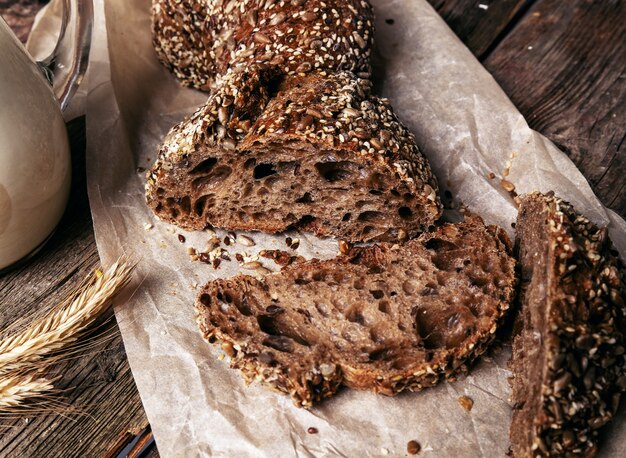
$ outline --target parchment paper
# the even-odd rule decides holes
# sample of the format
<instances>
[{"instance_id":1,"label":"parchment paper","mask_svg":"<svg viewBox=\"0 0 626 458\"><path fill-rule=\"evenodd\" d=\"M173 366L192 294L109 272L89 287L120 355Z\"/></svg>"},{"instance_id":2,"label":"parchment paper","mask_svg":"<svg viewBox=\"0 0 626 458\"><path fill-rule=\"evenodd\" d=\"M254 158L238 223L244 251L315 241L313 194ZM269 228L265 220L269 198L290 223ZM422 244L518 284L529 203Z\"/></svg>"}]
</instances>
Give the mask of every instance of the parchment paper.
<instances>
[{"instance_id":1,"label":"parchment paper","mask_svg":"<svg viewBox=\"0 0 626 458\"><path fill-rule=\"evenodd\" d=\"M214 277L235 275L238 265L224 261L218 270L189 258L187 248L205 249L207 233L186 233L156 220L143 202L144 173L136 169L149 167L155 158L157 145L168 129L201 104L207 96L181 87L157 61L150 42L149 17L150 0L110 0L98 4L87 101L88 185L99 252L106 265L123 254L138 259L137 282L141 284L129 300L115 311L131 365L161 456L405 456L407 440L419 440L423 456L450 457L503 456L508 446L509 407L506 362L510 353L507 348L482 362L463 380L418 393L391 398L347 390L310 411L294 408L287 396L275 394L256 384L245 387L237 371L229 370L226 360L217 359L221 352L202 341L194 323L192 304L197 288ZM568 158L544 137L531 130L500 88L425 0L372 0L377 13L377 41L383 64L378 83L383 95L390 98L399 116L417 136L420 147L429 158L444 190L490 222L499 224L510 232L517 212L508 194L499 187L499 179L487 179L489 172L497 174L510 167L509 179L519 192L555 190L600 225L607 225L623 256L626 251L626 223L599 203L585 180ZM318 240L306 234L290 234L301 239L300 255L330 257L338 251L334 240ZM603 456L622 456L626 445L626 426L623 413L613 426L603 449ZM228 246L232 259L236 252L252 254L262 248L285 248L284 235L273 237L248 233L257 243L256 247ZM475 400L471 414L463 410L456 401L463 394ZM308 427L317 427L319 434L307 434ZM178 242L178 233L186 237L185 244ZM384 19L395 19L392 26Z\"/></svg>"}]
</instances>

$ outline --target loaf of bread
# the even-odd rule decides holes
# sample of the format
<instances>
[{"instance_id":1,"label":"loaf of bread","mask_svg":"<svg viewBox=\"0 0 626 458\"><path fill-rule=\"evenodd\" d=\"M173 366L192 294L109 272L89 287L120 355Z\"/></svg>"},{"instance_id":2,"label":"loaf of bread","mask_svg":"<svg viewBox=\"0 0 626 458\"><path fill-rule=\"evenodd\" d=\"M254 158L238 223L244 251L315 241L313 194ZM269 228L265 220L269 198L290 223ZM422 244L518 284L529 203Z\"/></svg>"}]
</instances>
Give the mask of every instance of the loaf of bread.
<instances>
[{"instance_id":1,"label":"loaf of bread","mask_svg":"<svg viewBox=\"0 0 626 458\"><path fill-rule=\"evenodd\" d=\"M294 227L323 236L333 236L352 241L403 241L430 227L442 215L437 183L427 162L416 146L413 135L399 122L387 100L370 95L370 83L349 72L340 72L327 75L317 72L301 77L285 77L273 66L252 66L241 71L230 73L210 96L206 105L174 128L164 141L157 161L149 173L146 190L148 204L160 218L188 229L201 230L209 225L235 230L256 230L273 233Z\"/></svg>"},{"instance_id":2,"label":"loaf of bread","mask_svg":"<svg viewBox=\"0 0 626 458\"><path fill-rule=\"evenodd\" d=\"M327 261L314 260L295 264L265 277L263 282L247 275L212 281L201 290L196 301L197 319L203 336L210 342L219 342L230 357L231 366L240 369L247 381L259 380L290 395L297 406L308 407L334 394L340 385L391 395L407 390L419 390L434 385L443 378L452 378L465 371L474 358L483 352L491 340L514 295L516 281L514 260L509 253L510 242L504 231L494 226L485 226L480 217L470 216L461 224L447 224L402 245L383 244L351 249L346 255Z\"/></svg>"},{"instance_id":3,"label":"loaf of bread","mask_svg":"<svg viewBox=\"0 0 626 458\"><path fill-rule=\"evenodd\" d=\"M272 65L285 75L303 75L313 71L350 71L366 79L370 72L369 58L373 37L373 22L371 5L363 0L153 0L152 7L153 42L159 59L185 85L209 91L227 72L257 64Z\"/></svg>"},{"instance_id":4,"label":"loaf of bread","mask_svg":"<svg viewBox=\"0 0 626 458\"><path fill-rule=\"evenodd\" d=\"M512 380L512 399L515 403L510 433L512 454L516 457L594 456L597 450L598 432L613 416L619 403L620 394L626 387L624 334L626 327L624 303L626 299L623 267L608 238L606 229L600 229L575 211L572 206L552 195L533 193L522 198L517 225L522 285L522 302L518 325L519 330L513 342L513 354L510 366L514 376Z\"/></svg>"}]
</instances>

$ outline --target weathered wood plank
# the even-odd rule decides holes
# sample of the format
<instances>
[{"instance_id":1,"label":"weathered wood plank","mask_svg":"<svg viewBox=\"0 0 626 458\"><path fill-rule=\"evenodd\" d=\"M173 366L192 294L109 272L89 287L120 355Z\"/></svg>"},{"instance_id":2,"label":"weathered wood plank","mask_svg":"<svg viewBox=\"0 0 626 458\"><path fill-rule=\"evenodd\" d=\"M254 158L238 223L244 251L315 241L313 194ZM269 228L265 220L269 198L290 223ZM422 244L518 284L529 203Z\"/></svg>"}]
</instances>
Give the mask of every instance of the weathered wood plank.
<instances>
[{"instance_id":1,"label":"weathered wood plank","mask_svg":"<svg viewBox=\"0 0 626 458\"><path fill-rule=\"evenodd\" d=\"M100 456L114 444L115 438L128 431L134 436L148 424L130 371L117 325L112 317L99 330L110 338L86 352L81 352L76 358L60 364L56 371L62 378L54 385L65 392L58 397L59 401L68 405L66 409L60 408L58 414L22 414L11 417L0 416L0 456ZM86 191L84 158L85 144L84 118L71 123L69 127L73 154L73 174L72 191L68 208L55 234L39 255L18 269L0 278L0 329L4 328L18 317L34 313L39 314L49 309L66 297L99 262L94 237Z\"/></svg>"},{"instance_id":2,"label":"weathered wood plank","mask_svg":"<svg viewBox=\"0 0 626 458\"><path fill-rule=\"evenodd\" d=\"M573 0L567 3L556 0L538 0L514 29L492 52L484 63L529 122L532 127L545 135L566 151L590 182L601 201L624 217L626 213L626 39L626 1L607 1Z\"/></svg>"},{"instance_id":3,"label":"weathered wood plank","mask_svg":"<svg viewBox=\"0 0 626 458\"><path fill-rule=\"evenodd\" d=\"M480 58L494 46L500 39L502 34L514 23L516 18L526 10L535 0L427 0L434 7L452 29L476 56Z\"/></svg>"}]
</instances>

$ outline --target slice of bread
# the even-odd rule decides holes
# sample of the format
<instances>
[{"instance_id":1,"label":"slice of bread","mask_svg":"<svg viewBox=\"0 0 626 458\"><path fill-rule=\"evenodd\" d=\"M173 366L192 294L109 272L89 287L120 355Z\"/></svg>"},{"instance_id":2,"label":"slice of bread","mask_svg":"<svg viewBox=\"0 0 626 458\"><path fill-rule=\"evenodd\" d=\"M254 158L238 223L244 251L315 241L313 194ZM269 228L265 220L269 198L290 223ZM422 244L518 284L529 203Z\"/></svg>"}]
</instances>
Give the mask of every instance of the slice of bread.
<instances>
[{"instance_id":1,"label":"slice of bread","mask_svg":"<svg viewBox=\"0 0 626 458\"><path fill-rule=\"evenodd\" d=\"M515 262L510 253L510 242L504 231L494 226L485 226L480 217L468 216L463 223L445 225L403 245L382 244L375 246L353 248L345 255L326 261L313 260L292 265L279 272L266 276L263 281L247 276L211 281L200 291L196 302L197 318L202 335L210 342L221 342L222 347L231 358L231 366L240 369L247 381L259 380L290 395L296 405L306 407L334 394L340 385L391 395L407 390L419 390L434 385L443 378L451 379L465 371L474 358L485 350L510 304L516 283Z\"/></svg>"},{"instance_id":2,"label":"slice of bread","mask_svg":"<svg viewBox=\"0 0 626 458\"><path fill-rule=\"evenodd\" d=\"M284 75L303 75L316 70L332 73L341 70L354 72L367 79L370 73L370 57L374 32L372 8L366 0L222 0L152 0L152 21L153 41L158 58L184 85L207 91L219 85L221 78L229 71L260 64L272 65Z\"/></svg>"},{"instance_id":3,"label":"slice of bread","mask_svg":"<svg viewBox=\"0 0 626 458\"><path fill-rule=\"evenodd\" d=\"M413 135L399 122L387 101L370 95L370 83L347 72L328 75L317 73L304 77L283 79L272 67L252 67L241 72L232 74L219 89L212 93L206 105L173 129L163 143L158 159L148 175L146 192L148 204L160 218L188 229L201 230L209 225L235 230L256 230L273 233L296 227L323 236L332 236L350 241L403 241L430 227L442 213L437 183L426 160L415 144Z\"/></svg>"},{"instance_id":4,"label":"slice of bread","mask_svg":"<svg viewBox=\"0 0 626 458\"><path fill-rule=\"evenodd\" d=\"M575 211L572 206L550 194L533 193L522 197L517 224L517 233L521 266L522 302L510 366L514 376L511 382L512 396L515 406L510 432L513 455L517 457L542 456L592 456L596 453L599 428L611 419L618 405L621 391L626 388L624 331L626 324L624 317L625 288L623 267L608 238L606 229L600 229Z\"/></svg>"}]
</instances>

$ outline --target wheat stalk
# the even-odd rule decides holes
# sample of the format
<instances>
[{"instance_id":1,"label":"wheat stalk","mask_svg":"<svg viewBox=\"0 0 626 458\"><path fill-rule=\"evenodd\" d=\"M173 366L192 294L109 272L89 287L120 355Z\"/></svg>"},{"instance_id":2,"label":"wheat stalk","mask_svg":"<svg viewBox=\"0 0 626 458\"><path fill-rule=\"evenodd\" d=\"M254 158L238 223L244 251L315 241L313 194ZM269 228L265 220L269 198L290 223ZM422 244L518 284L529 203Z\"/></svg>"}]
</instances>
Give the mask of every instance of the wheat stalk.
<instances>
[{"instance_id":1,"label":"wheat stalk","mask_svg":"<svg viewBox=\"0 0 626 458\"><path fill-rule=\"evenodd\" d=\"M15 407L20 405L27 399L52 391L54 387L51 380L32 373L30 374L12 374L0 377L0 407Z\"/></svg>"},{"instance_id":2,"label":"wheat stalk","mask_svg":"<svg viewBox=\"0 0 626 458\"><path fill-rule=\"evenodd\" d=\"M89 278L87 282L73 298L67 300L59 307L21 332L7 337L0 341L0 377L6 374L32 369L34 363L76 341L81 332L91 324L105 311L109 308L111 299L128 283L134 266L119 261L113 264L104 274L98 270ZM43 386L45 379L34 379L30 381ZM23 384L19 386L29 386ZM0 393L0 403L2 398Z\"/></svg>"}]
</instances>

